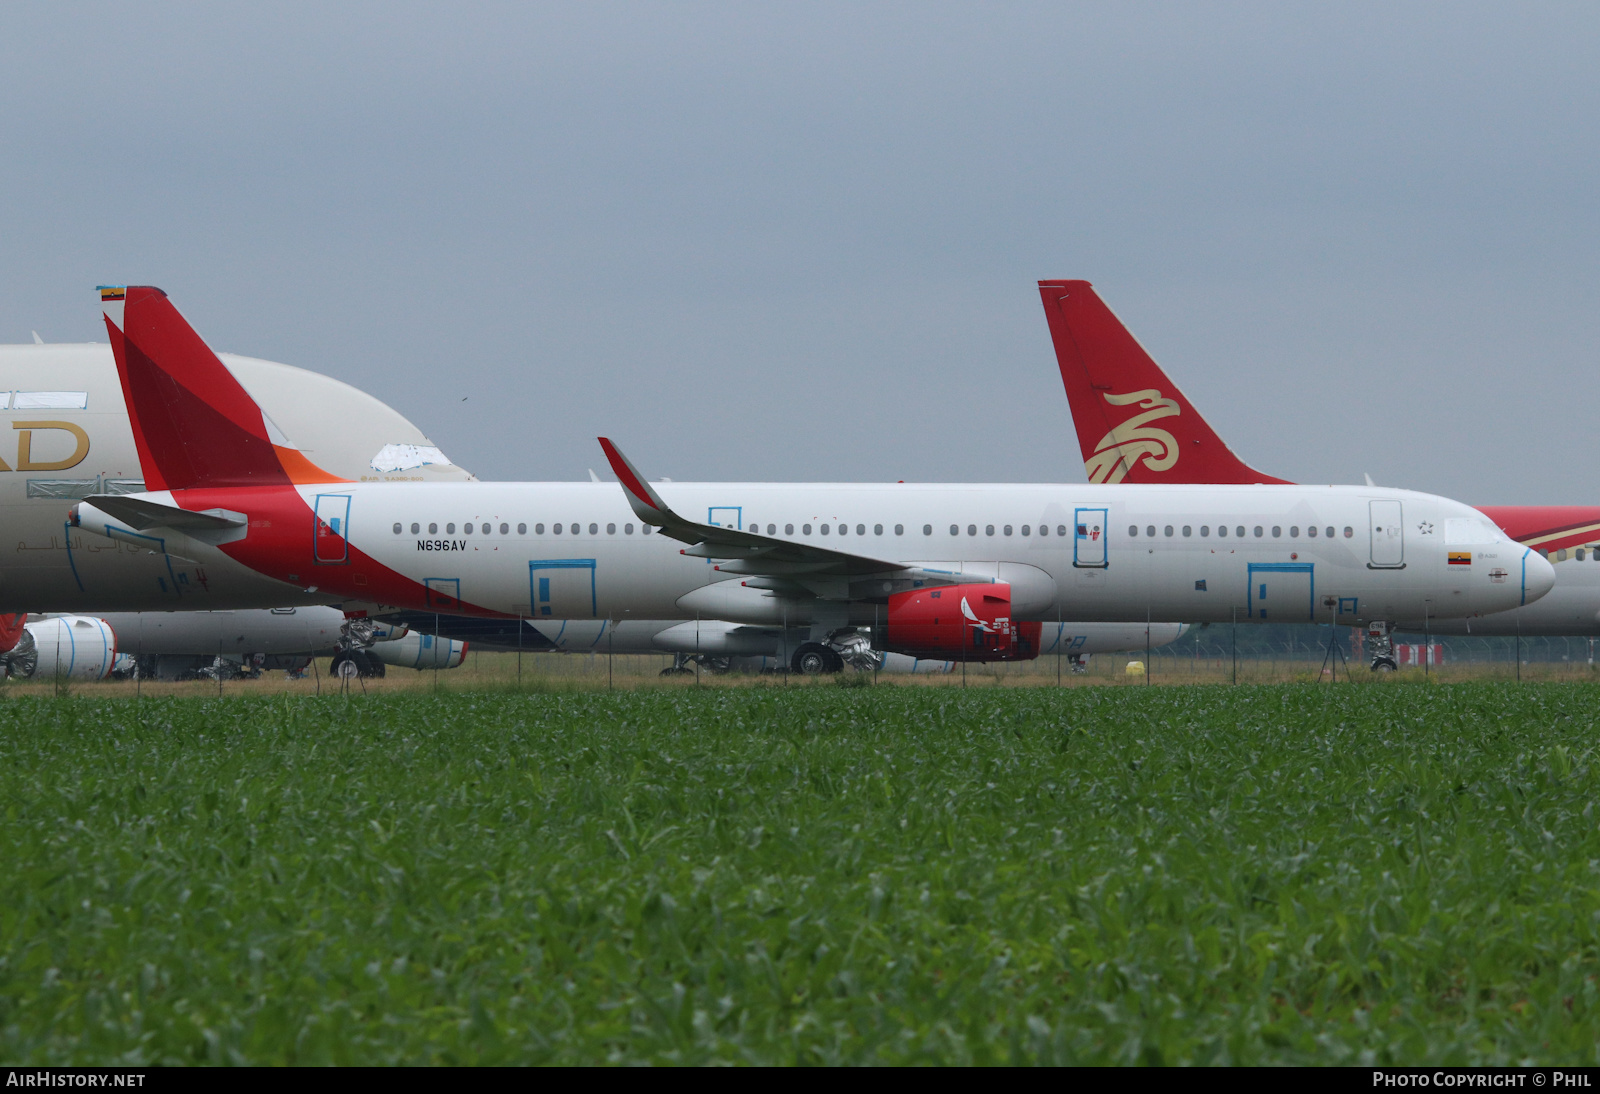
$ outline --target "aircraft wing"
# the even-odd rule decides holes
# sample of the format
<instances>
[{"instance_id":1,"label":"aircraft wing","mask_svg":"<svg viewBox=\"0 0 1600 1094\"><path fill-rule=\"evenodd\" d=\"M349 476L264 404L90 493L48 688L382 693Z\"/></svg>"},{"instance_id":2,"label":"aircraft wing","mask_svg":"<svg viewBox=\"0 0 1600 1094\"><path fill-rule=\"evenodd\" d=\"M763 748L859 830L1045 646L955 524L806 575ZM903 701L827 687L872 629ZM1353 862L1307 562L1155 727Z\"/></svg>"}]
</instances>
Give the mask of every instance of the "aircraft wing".
<instances>
[{"instance_id":1,"label":"aircraft wing","mask_svg":"<svg viewBox=\"0 0 1600 1094\"><path fill-rule=\"evenodd\" d=\"M671 509L609 438L598 438L631 507L641 521L661 529L661 533L690 545L681 554L723 561L715 569L733 574L773 577L829 577L895 573L910 570L903 562L885 560L688 520Z\"/></svg>"}]
</instances>

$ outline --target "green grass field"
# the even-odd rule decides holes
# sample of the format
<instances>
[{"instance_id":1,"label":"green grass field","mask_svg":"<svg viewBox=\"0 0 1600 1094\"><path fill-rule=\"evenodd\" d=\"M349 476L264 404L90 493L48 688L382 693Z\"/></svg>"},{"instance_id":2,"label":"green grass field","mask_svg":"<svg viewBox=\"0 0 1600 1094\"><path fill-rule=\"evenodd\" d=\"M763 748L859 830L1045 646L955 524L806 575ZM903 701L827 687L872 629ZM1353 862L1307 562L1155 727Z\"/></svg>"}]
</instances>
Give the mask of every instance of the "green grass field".
<instances>
[{"instance_id":1,"label":"green grass field","mask_svg":"<svg viewBox=\"0 0 1600 1094\"><path fill-rule=\"evenodd\" d=\"M67 697L0 700L0 1057L11 1063L474 1063L553 1062L949 1063L1596 1062L1600 1027L1600 827L1594 686L1486 684L1384 687L942 688L759 685L601 692L417 691L362 695L109 699L80 688Z\"/></svg>"}]
</instances>

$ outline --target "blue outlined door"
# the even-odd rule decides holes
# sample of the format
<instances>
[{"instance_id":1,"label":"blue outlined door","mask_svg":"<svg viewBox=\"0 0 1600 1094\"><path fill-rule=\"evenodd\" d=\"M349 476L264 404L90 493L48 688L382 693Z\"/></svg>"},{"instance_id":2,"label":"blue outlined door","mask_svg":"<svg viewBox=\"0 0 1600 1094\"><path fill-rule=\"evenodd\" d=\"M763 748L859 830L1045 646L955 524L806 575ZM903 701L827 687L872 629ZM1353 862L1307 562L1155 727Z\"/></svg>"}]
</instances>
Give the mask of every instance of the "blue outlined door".
<instances>
[{"instance_id":1,"label":"blue outlined door","mask_svg":"<svg viewBox=\"0 0 1600 1094\"><path fill-rule=\"evenodd\" d=\"M1108 526L1108 510L1101 508L1079 508L1075 510L1074 549L1074 566L1080 568L1104 568L1108 567L1106 542Z\"/></svg>"},{"instance_id":2,"label":"blue outlined door","mask_svg":"<svg viewBox=\"0 0 1600 1094\"><path fill-rule=\"evenodd\" d=\"M574 559L533 560L529 563L531 612L537 618L594 618L598 616L596 570L595 559Z\"/></svg>"},{"instance_id":3,"label":"blue outlined door","mask_svg":"<svg viewBox=\"0 0 1600 1094\"><path fill-rule=\"evenodd\" d=\"M708 523L715 527L728 528L736 530L742 530L742 506L713 506L708 508Z\"/></svg>"},{"instance_id":4,"label":"blue outlined door","mask_svg":"<svg viewBox=\"0 0 1600 1094\"><path fill-rule=\"evenodd\" d=\"M314 561L323 564L335 564L348 562L348 546L347 542L350 504L350 495L320 494L315 497L314 542Z\"/></svg>"},{"instance_id":5,"label":"blue outlined door","mask_svg":"<svg viewBox=\"0 0 1600 1094\"><path fill-rule=\"evenodd\" d=\"M424 578L427 607L432 610L441 611L459 611L460 605L459 578Z\"/></svg>"},{"instance_id":6,"label":"blue outlined door","mask_svg":"<svg viewBox=\"0 0 1600 1094\"><path fill-rule=\"evenodd\" d=\"M1315 608L1314 563L1252 563L1247 565L1248 584L1247 597L1247 618L1278 623L1313 623Z\"/></svg>"}]
</instances>

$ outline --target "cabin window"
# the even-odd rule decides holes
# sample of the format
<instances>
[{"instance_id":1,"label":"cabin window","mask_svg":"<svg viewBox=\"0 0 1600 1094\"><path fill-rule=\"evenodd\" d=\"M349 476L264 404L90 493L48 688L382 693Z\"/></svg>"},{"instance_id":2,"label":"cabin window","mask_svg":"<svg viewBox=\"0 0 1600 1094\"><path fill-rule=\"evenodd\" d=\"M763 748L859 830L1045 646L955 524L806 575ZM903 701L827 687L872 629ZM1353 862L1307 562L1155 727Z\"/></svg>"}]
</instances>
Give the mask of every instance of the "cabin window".
<instances>
[{"instance_id":1,"label":"cabin window","mask_svg":"<svg viewBox=\"0 0 1600 1094\"><path fill-rule=\"evenodd\" d=\"M1067 533L1066 530L1066 526L1063 524L1057 526L1056 533L1057 537L1065 537Z\"/></svg>"},{"instance_id":2,"label":"cabin window","mask_svg":"<svg viewBox=\"0 0 1600 1094\"><path fill-rule=\"evenodd\" d=\"M1138 533L1138 527L1135 525L1130 525L1128 529L1128 535L1131 537L1137 537Z\"/></svg>"},{"instance_id":3,"label":"cabin window","mask_svg":"<svg viewBox=\"0 0 1600 1094\"><path fill-rule=\"evenodd\" d=\"M1236 536L1243 538L1245 534L1245 530L1244 526L1238 526L1235 530Z\"/></svg>"},{"instance_id":4,"label":"cabin window","mask_svg":"<svg viewBox=\"0 0 1600 1094\"><path fill-rule=\"evenodd\" d=\"M1182 533L1183 537L1188 538L1192 536L1192 526L1186 525L1182 527Z\"/></svg>"},{"instance_id":5,"label":"cabin window","mask_svg":"<svg viewBox=\"0 0 1600 1094\"><path fill-rule=\"evenodd\" d=\"M769 523L767 526L767 533L769 536L776 535L777 531L776 525Z\"/></svg>"},{"instance_id":6,"label":"cabin window","mask_svg":"<svg viewBox=\"0 0 1600 1094\"><path fill-rule=\"evenodd\" d=\"M1307 529L1307 535L1312 538L1316 538L1318 535L1318 529L1314 526L1309 526Z\"/></svg>"},{"instance_id":7,"label":"cabin window","mask_svg":"<svg viewBox=\"0 0 1600 1094\"><path fill-rule=\"evenodd\" d=\"M624 526L624 533L627 535L633 535L635 530L632 523L626 523Z\"/></svg>"},{"instance_id":8,"label":"cabin window","mask_svg":"<svg viewBox=\"0 0 1600 1094\"><path fill-rule=\"evenodd\" d=\"M894 533L896 536L900 536L904 534L904 527L901 523L894 526ZM931 532L931 527L927 530Z\"/></svg>"},{"instance_id":9,"label":"cabin window","mask_svg":"<svg viewBox=\"0 0 1600 1094\"><path fill-rule=\"evenodd\" d=\"M812 528L810 524L803 524L802 527L802 535L810 535L812 532Z\"/></svg>"},{"instance_id":10,"label":"cabin window","mask_svg":"<svg viewBox=\"0 0 1600 1094\"><path fill-rule=\"evenodd\" d=\"M401 523L395 523L393 526L393 533L397 535L401 534L403 530Z\"/></svg>"},{"instance_id":11,"label":"cabin window","mask_svg":"<svg viewBox=\"0 0 1600 1094\"><path fill-rule=\"evenodd\" d=\"M1263 526L1254 526L1253 532L1254 538L1262 538L1264 534L1264 530Z\"/></svg>"},{"instance_id":12,"label":"cabin window","mask_svg":"<svg viewBox=\"0 0 1600 1094\"><path fill-rule=\"evenodd\" d=\"M824 523L820 525L820 533L823 535L829 535L831 530L831 525Z\"/></svg>"},{"instance_id":13,"label":"cabin window","mask_svg":"<svg viewBox=\"0 0 1600 1094\"><path fill-rule=\"evenodd\" d=\"M650 535L654 533L654 528L647 524L642 524L640 530L642 535Z\"/></svg>"},{"instance_id":14,"label":"cabin window","mask_svg":"<svg viewBox=\"0 0 1600 1094\"><path fill-rule=\"evenodd\" d=\"M1228 534L1227 526L1223 526L1219 525L1217 531L1218 536L1225 538Z\"/></svg>"},{"instance_id":15,"label":"cabin window","mask_svg":"<svg viewBox=\"0 0 1600 1094\"><path fill-rule=\"evenodd\" d=\"M794 524L785 524L784 531L785 535L794 535Z\"/></svg>"},{"instance_id":16,"label":"cabin window","mask_svg":"<svg viewBox=\"0 0 1600 1094\"><path fill-rule=\"evenodd\" d=\"M428 526L428 535L436 535L438 531L437 523L430 522Z\"/></svg>"},{"instance_id":17,"label":"cabin window","mask_svg":"<svg viewBox=\"0 0 1600 1094\"><path fill-rule=\"evenodd\" d=\"M608 535L612 535L616 534L616 525L613 523L607 523L606 530Z\"/></svg>"},{"instance_id":18,"label":"cabin window","mask_svg":"<svg viewBox=\"0 0 1600 1094\"><path fill-rule=\"evenodd\" d=\"M1282 534L1282 530L1281 526L1272 526L1272 534L1273 538L1281 538Z\"/></svg>"},{"instance_id":19,"label":"cabin window","mask_svg":"<svg viewBox=\"0 0 1600 1094\"><path fill-rule=\"evenodd\" d=\"M1331 526L1326 528L1325 533L1327 538L1333 538L1335 535L1335 528Z\"/></svg>"},{"instance_id":20,"label":"cabin window","mask_svg":"<svg viewBox=\"0 0 1600 1094\"><path fill-rule=\"evenodd\" d=\"M1209 537L1210 533L1210 529L1209 526L1200 526L1200 533L1201 537Z\"/></svg>"},{"instance_id":21,"label":"cabin window","mask_svg":"<svg viewBox=\"0 0 1600 1094\"><path fill-rule=\"evenodd\" d=\"M1343 534L1345 538L1353 538L1353 527L1349 526L1345 526L1343 530Z\"/></svg>"},{"instance_id":22,"label":"cabin window","mask_svg":"<svg viewBox=\"0 0 1600 1094\"><path fill-rule=\"evenodd\" d=\"M472 534L474 525L472 523L465 524L463 529L463 533L468 535Z\"/></svg>"},{"instance_id":23,"label":"cabin window","mask_svg":"<svg viewBox=\"0 0 1600 1094\"><path fill-rule=\"evenodd\" d=\"M534 525L534 534L542 536L545 532L545 527L541 522ZM525 526L519 525L519 532Z\"/></svg>"},{"instance_id":24,"label":"cabin window","mask_svg":"<svg viewBox=\"0 0 1600 1094\"><path fill-rule=\"evenodd\" d=\"M985 534L992 537L995 533L995 526L991 524L985 526Z\"/></svg>"},{"instance_id":25,"label":"cabin window","mask_svg":"<svg viewBox=\"0 0 1600 1094\"><path fill-rule=\"evenodd\" d=\"M589 535L598 535L598 527L597 523L589 523Z\"/></svg>"},{"instance_id":26,"label":"cabin window","mask_svg":"<svg viewBox=\"0 0 1600 1094\"><path fill-rule=\"evenodd\" d=\"M874 524L874 535L879 536L883 535L883 525L879 524Z\"/></svg>"},{"instance_id":27,"label":"cabin window","mask_svg":"<svg viewBox=\"0 0 1600 1094\"><path fill-rule=\"evenodd\" d=\"M1153 538L1155 536L1156 532L1155 526L1147 526L1146 531L1146 535Z\"/></svg>"},{"instance_id":28,"label":"cabin window","mask_svg":"<svg viewBox=\"0 0 1600 1094\"><path fill-rule=\"evenodd\" d=\"M1169 525L1164 527L1164 535L1170 539L1174 534L1174 527Z\"/></svg>"},{"instance_id":29,"label":"cabin window","mask_svg":"<svg viewBox=\"0 0 1600 1094\"><path fill-rule=\"evenodd\" d=\"M560 523L555 523L552 527L552 533L556 535L562 534L563 525Z\"/></svg>"},{"instance_id":30,"label":"cabin window","mask_svg":"<svg viewBox=\"0 0 1600 1094\"><path fill-rule=\"evenodd\" d=\"M509 524L503 522L500 526L500 535L509 535Z\"/></svg>"},{"instance_id":31,"label":"cabin window","mask_svg":"<svg viewBox=\"0 0 1600 1094\"><path fill-rule=\"evenodd\" d=\"M976 536L977 532L976 524L968 524L967 534L970 536Z\"/></svg>"},{"instance_id":32,"label":"cabin window","mask_svg":"<svg viewBox=\"0 0 1600 1094\"><path fill-rule=\"evenodd\" d=\"M455 524L453 523L447 523L446 528L446 535L453 535L455 532Z\"/></svg>"},{"instance_id":33,"label":"cabin window","mask_svg":"<svg viewBox=\"0 0 1600 1094\"><path fill-rule=\"evenodd\" d=\"M1290 526L1289 532L1290 538L1299 538L1300 530L1298 526Z\"/></svg>"},{"instance_id":34,"label":"cabin window","mask_svg":"<svg viewBox=\"0 0 1600 1094\"><path fill-rule=\"evenodd\" d=\"M1023 525L1021 528L1021 534L1025 537L1031 536L1031 526L1027 525Z\"/></svg>"},{"instance_id":35,"label":"cabin window","mask_svg":"<svg viewBox=\"0 0 1600 1094\"><path fill-rule=\"evenodd\" d=\"M865 524L858 524L856 527L856 533L858 536L865 535ZM876 534L881 534L881 526L879 526L879 532Z\"/></svg>"},{"instance_id":36,"label":"cabin window","mask_svg":"<svg viewBox=\"0 0 1600 1094\"><path fill-rule=\"evenodd\" d=\"M410 525L410 530L412 534L417 534L420 530L420 525L414 522Z\"/></svg>"}]
</instances>

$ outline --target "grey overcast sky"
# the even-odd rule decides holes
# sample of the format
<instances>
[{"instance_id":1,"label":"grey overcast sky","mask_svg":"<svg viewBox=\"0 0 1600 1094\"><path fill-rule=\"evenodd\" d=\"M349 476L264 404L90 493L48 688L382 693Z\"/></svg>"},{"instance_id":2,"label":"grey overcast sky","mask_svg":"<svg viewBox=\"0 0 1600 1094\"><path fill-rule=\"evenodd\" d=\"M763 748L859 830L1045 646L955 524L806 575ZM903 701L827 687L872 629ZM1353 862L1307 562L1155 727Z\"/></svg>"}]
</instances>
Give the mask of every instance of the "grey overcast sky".
<instances>
[{"instance_id":1,"label":"grey overcast sky","mask_svg":"<svg viewBox=\"0 0 1600 1094\"><path fill-rule=\"evenodd\" d=\"M0 341L104 339L92 286L114 281L161 285L214 347L288 362L340 377L392 403L483 479L581 478L604 463L594 436L612 435L651 478L1082 482L1083 472L1034 283L1040 277L1088 277L1244 458L1288 479L1408 485L1482 503L1595 503L1590 435L1600 389L1600 7L1592 4L1077 4L506 4L4 5L0 21Z\"/></svg>"}]
</instances>

